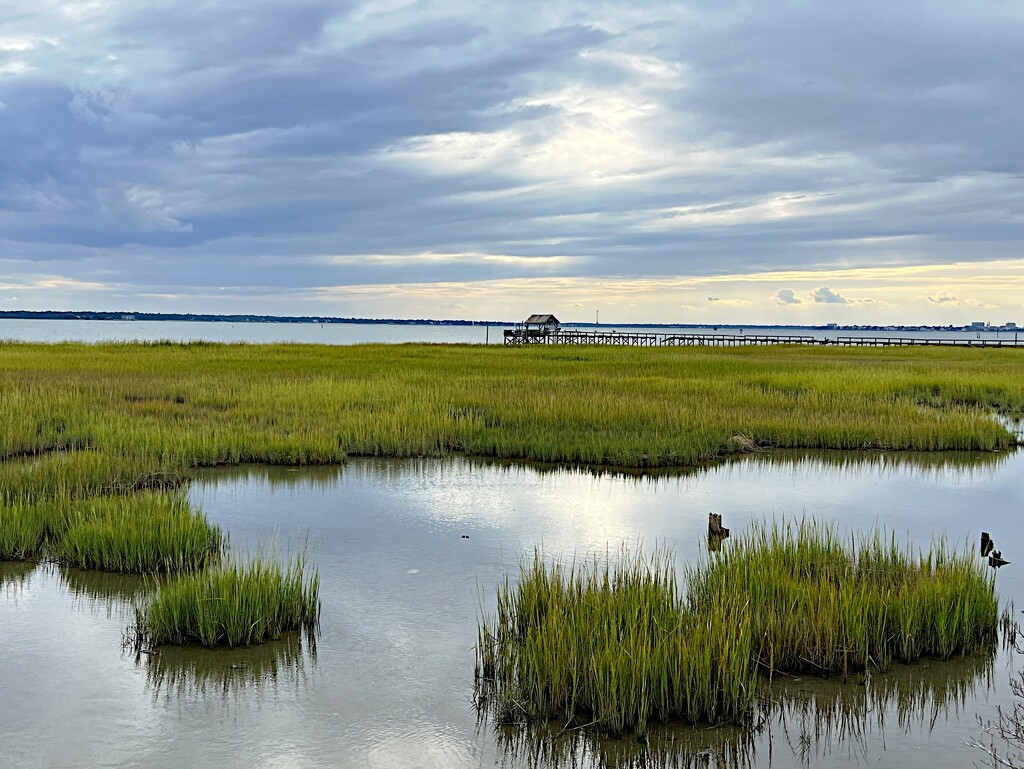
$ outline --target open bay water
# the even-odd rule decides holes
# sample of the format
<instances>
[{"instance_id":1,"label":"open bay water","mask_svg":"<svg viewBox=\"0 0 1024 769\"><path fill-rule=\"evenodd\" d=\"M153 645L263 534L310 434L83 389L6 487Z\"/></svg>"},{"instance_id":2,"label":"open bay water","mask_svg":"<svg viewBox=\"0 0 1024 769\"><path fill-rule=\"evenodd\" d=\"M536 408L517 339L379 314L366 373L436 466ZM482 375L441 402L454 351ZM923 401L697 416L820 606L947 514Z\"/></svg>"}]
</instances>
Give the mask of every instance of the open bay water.
<instances>
[{"instance_id":1,"label":"open bay water","mask_svg":"<svg viewBox=\"0 0 1024 769\"><path fill-rule=\"evenodd\" d=\"M259 648L217 652L171 649L138 660L120 646L133 601L148 589L144 580L19 564L0 564L0 765L16 767L545 767L591 766L956 767L984 765L986 756L965 743L983 736L977 719L992 721L1015 701L1009 685L1017 667L1017 653L1002 650L993 661L928 662L845 683L807 678L781 680L771 695L776 703L759 729L661 729L645 747L630 741L581 742L564 735L552 741L479 723L471 697L478 612L492 609L496 585L537 545L550 557L568 558L617 550L622 542L671 547L680 565L703 556L708 512L720 512L736 537L753 521L813 517L852 534L880 527L921 546L940 536L975 549L981 530L990 531L1011 564L997 573L1002 600L1024 605L1024 454L915 454L778 452L753 455L708 468L645 477L453 458L414 460L354 459L343 467L299 469L248 467L201 471L188 491L242 552L276 540L283 549L307 546L321 572L322 628L315 650L295 638Z\"/></svg>"},{"instance_id":2,"label":"open bay water","mask_svg":"<svg viewBox=\"0 0 1024 769\"><path fill-rule=\"evenodd\" d=\"M73 342L154 341L158 340L263 343L294 343L340 345L371 343L425 343L502 344L502 326L380 323L253 323L161 321L32 320L0 318L0 338L28 342ZM1024 331L859 331L812 329L785 326L741 328L710 326L651 327L619 326L608 324L596 328L592 326L580 327L583 331L659 334L690 333L812 336L818 339L835 339L837 335L871 337L895 336L928 339L1014 340L1019 333L1024 340Z\"/></svg>"}]
</instances>

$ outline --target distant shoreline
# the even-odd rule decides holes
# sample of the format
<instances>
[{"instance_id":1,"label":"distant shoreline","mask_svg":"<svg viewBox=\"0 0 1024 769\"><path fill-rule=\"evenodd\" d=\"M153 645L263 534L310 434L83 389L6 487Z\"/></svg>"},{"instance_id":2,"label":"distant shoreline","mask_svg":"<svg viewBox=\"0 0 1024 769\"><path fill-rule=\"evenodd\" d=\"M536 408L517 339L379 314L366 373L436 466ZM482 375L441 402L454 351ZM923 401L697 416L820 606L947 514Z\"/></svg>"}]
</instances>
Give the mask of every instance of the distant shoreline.
<instances>
[{"instance_id":1,"label":"distant shoreline","mask_svg":"<svg viewBox=\"0 0 1024 769\"><path fill-rule=\"evenodd\" d=\"M288 324L405 325L412 326L474 326L507 327L516 325L516 321L441 319L347 318L331 316L286 316L239 314L230 315L187 313L119 312L95 311L48 311L0 310L0 319L22 320L133 321ZM968 330L965 326L911 325L764 324L718 323L619 323L567 322L563 326L578 328L665 328L772 329L781 328L825 330L928 331L959 331ZM986 328L973 328L969 330L995 333L1024 330L1015 328L991 326Z\"/></svg>"},{"instance_id":2,"label":"distant shoreline","mask_svg":"<svg viewBox=\"0 0 1024 769\"><path fill-rule=\"evenodd\" d=\"M0 319L45 320L124 321L162 321L233 323L319 324L321 323L344 324L433 325L468 326L513 326L516 322L459 320L343 318L331 316L285 316L238 314L233 315L180 313L118 312L92 311L0 311Z\"/></svg>"}]
</instances>

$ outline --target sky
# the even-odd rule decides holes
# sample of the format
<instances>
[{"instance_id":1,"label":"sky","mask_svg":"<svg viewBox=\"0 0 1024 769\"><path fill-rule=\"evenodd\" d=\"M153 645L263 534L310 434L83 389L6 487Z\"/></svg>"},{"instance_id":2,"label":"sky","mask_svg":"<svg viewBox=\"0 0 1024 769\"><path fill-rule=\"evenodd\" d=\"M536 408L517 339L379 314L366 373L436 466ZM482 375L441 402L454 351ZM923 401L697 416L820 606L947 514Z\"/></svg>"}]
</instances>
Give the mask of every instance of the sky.
<instances>
[{"instance_id":1,"label":"sky","mask_svg":"<svg viewBox=\"0 0 1024 769\"><path fill-rule=\"evenodd\" d=\"M721 323L1024 323L1024 3L1013 0L695 2L346 0L0 0L0 309L104 310L516 320L535 312L553 312L565 321Z\"/></svg>"}]
</instances>

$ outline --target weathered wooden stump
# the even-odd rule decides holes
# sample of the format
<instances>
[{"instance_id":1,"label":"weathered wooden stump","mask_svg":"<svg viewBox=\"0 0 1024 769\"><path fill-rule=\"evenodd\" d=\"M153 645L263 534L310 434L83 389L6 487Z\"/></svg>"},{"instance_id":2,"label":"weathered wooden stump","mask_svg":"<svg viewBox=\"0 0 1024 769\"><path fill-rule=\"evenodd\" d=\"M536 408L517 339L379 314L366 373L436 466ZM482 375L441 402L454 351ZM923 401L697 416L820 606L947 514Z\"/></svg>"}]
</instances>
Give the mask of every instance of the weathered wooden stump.
<instances>
[{"instance_id":1,"label":"weathered wooden stump","mask_svg":"<svg viewBox=\"0 0 1024 769\"><path fill-rule=\"evenodd\" d=\"M709 513L709 521L708 530L709 536L716 536L721 538L725 538L729 537L729 529L722 526L722 518L721 514Z\"/></svg>"},{"instance_id":2,"label":"weathered wooden stump","mask_svg":"<svg viewBox=\"0 0 1024 769\"><path fill-rule=\"evenodd\" d=\"M709 551L714 552L718 552L721 547L722 540L729 537L730 533L728 528L722 526L722 518L721 514L709 513L708 538L708 543Z\"/></svg>"},{"instance_id":3,"label":"weathered wooden stump","mask_svg":"<svg viewBox=\"0 0 1024 769\"><path fill-rule=\"evenodd\" d=\"M988 556L992 551L994 547L994 542L988 532L982 532L981 537L981 553L982 557Z\"/></svg>"}]
</instances>

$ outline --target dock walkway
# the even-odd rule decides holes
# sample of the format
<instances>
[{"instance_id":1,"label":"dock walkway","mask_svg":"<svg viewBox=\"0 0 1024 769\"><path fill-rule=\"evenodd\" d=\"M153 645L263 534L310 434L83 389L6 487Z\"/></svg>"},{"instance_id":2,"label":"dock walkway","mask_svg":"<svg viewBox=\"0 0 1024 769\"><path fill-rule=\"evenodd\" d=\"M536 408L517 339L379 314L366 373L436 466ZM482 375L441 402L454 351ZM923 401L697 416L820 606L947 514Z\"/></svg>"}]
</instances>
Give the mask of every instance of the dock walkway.
<instances>
[{"instance_id":1,"label":"dock walkway","mask_svg":"<svg viewBox=\"0 0 1024 769\"><path fill-rule=\"evenodd\" d=\"M561 329L555 332L516 328L504 330L504 342L506 346L534 345L603 345L649 347L710 346L824 345L868 347L918 346L967 347L1001 347L1024 348L1024 339L1003 339L981 338L932 338L885 336L840 336L820 338L810 335L673 333L660 334L608 331L581 331Z\"/></svg>"}]
</instances>

